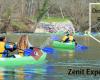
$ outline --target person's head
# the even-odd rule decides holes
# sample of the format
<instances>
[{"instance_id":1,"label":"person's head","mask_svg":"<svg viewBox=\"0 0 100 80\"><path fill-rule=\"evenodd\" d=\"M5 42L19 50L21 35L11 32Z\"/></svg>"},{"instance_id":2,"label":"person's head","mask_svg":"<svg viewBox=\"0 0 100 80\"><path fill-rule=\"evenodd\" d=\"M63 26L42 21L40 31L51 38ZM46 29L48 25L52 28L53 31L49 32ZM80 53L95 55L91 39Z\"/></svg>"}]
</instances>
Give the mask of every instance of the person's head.
<instances>
[{"instance_id":1,"label":"person's head","mask_svg":"<svg viewBox=\"0 0 100 80\"><path fill-rule=\"evenodd\" d=\"M73 34L74 33L70 32L70 36L73 36Z\"/></svg>"},{"instance_id":2,"label":"person's head","mask_svg":"<svg viewBox=\"0 0 100 80\"><path fill-rule=\"evenodd\" d=\"M29 48L28 47L28 36L26 35L22 35L19 40L18 43L18 48L23 49Z\"/></svg>"},{"instance_id":3,"label":"person's head","mask_svg":"<svg viewBox=\"0 0 100 80\"><path fill-rule=\"evenodd\" d=\"M66 30L65 35L69 36L69 32L67 31Z\"/></svg>"},{"instance_id":4,"label":"person's head","mask_svg":"<svg viewBox=\"0 0 100 80\"><path fill-rule=\"evenodd\" d=\"M6 42L6 37L5 36L1 36L0 39L0 41L5 42Z\"/></svg>"}]
</instances>

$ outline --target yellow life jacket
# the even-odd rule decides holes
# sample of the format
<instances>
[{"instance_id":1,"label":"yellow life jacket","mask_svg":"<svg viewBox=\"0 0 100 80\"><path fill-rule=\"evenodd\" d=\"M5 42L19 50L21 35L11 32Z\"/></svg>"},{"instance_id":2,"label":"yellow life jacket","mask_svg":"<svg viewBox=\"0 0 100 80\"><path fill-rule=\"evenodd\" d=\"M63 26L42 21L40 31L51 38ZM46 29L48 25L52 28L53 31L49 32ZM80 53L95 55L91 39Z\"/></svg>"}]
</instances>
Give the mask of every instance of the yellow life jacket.
<instances>
[{"instance_id":1,"label":"yellow life jacket","mask_svg":"<svg viewBox=\"0 0 100 80\"><path fill-rule=\"evenodd\" d=\"M20 56L24 56L24 49L26 49L26 45L25 47L23 43L22 46L20 46L19 50L18 48L18 53Z\"/></svg>"},{"instance_id":2,"label":"yellow life jacket","mask_svg":"<svg viewBox=\"0 0 100 80\"><path fill-rule=\"evenodd\" d=\"M18 53L21 57L22 56L24 55L24 51L20 49L19 48Z\"/></svg>"},{"instance_id":3,"label":"yellow life jacket","mask_svg":"<svg viewBox=\"0 0 100 80\"><path fill-rule=\"evenodd\" d=\"M5 42L0 42L0 57L2 57L2 53L4 52L5 48Z\"/></svg>"},{"instance_id":4,"label":"yellow life jacket","mask_svg":"<svg viewBox=\"0 0 100 80\"><path fill-rule=\"evenodd\" d=\"M64 41L68 38L65 34L65 36L63 36L62 41Z\"/></svg>"},{"instance_id":5,"label":"yellow life jacket","mask_svg":"<svg viewBox=\"0 0 100 80\"><path fill-rule=\"evenodd\" d=\"M69 41L73 41L74 37L73 39L73 36L69 36Z\"/></svg>"}]
</instances>

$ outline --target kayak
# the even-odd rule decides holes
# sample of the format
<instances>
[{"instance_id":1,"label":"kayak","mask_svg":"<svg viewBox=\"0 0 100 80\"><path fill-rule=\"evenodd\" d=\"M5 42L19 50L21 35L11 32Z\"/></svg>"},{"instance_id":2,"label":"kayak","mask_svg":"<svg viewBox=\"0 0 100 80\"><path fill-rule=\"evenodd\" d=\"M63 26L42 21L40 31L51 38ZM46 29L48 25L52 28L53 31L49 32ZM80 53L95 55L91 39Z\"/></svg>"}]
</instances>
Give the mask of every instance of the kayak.
<instances>
[{"instance_id":1,"label":"kayak","mask_svg":"<svg viewBox=\"0 0 100 80\"><path fill-rule=\"evenodd\" d=\"M87 50L89 48L86 46L78 44L75 46L75 42L67 43L65 43L57 41L53 41L52 45L56 50L65 51L67 50L69 52L73 52L75 49L76 52L80 52L81 51L82 52Z\"/></svg>"},{"instance_id":2,"label":"kayak","mask_svg":"<svg viewBox=\"0 0 100 80\"><path fill-rule=\"evenodd\" d=\"M54 41L53 40L52 45L54 48L67 49L75 49L75 42L66 43L57 41Z\"/></svg>"},{"instance_id":3,"label":"kayak","mask_svg":"<svg viewBox=\"0 0 100 80\"><path fill-rule=\"evenodd\" d=\"M89 48L86 46L78 44L75 46L75 42L66 43L57 41L60 40L58 36L54 35L52 36L51 37L52 42L53 41L51 45L52 46L57 49L61 50L65 51L63 50L69 50L67 51L71 50L80 51L87 50Z\"/></svg>"},{"instance_id":4,"label":"kayak","mask_svg":"<svg viewBox=\"0 0 100 80\"><path fill-rule=\"evenodd\" d=\"M35 56L27 56L14 58L0 58L0 66L21 66L25 65L38 64L42 63L45 59L46 57L46 53L45 52L41 50L42 54L43 53L39 58L38 60L33 57ZM37 54L35 57L38 56Z\"/></svg>"}]
</instances>

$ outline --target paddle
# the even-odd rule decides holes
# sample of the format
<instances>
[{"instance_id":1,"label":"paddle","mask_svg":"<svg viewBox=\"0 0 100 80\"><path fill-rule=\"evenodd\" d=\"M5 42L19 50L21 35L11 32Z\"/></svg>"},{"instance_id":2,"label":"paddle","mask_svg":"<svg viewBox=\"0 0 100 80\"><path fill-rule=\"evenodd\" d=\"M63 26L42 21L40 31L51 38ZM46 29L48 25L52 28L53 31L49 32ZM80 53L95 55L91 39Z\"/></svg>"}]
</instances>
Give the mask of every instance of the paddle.
<instances>
[{"instance_id":1,"label":"paddle","mask_svg":"<svg viewBox=\"0 0 100 80\"><path fill-rule=\"evenodd\" d=\"M42 50L48 54L51 54L55 52L55 50L53 48L49 47L44 47Z\"/></svg>"},{"instance_id":2,"label":"paddle","mask_svg":"<svg viewBox=\"0 0 100 80\"><path fill-rule=\"evenodd\" d=\"M48 54L51 54L55 52L56 51L52 48L48 47L46 47L42 49L34 47L32 51L32 47L31 49L24 49L26 50L20 49L21 50L25 52L23 53L27 56L29 56L30 55L33 50L34 52L34 50L39 52L40 51L42 50ZM17 47L17 49L18 49L18 48Z\"/></svg>"},{"instance_id":3,"label":"paddle","mask_svg":"<svg viewBox=\"0 0 100 80\"><path fill-rule=\"evenodd\" d=\"M51 38L51 40L59 41L61 39L56 35L52 35Z\"/></svg>"},{"instance_id":4,"label":"paddle","mask_svg":"<svg viewBox=\"0 0 100 80\"><path fill-rule=\"evenodd\" d=\"M37 49L42 50L48 54L51 54L55 52L55 50L53 48L49 47L45 47L41 49L42 48L39 48ZM29 49L33 49L38 47L32 47Z\"/></svg>"},{"instance_id":5,"label":"paddle","mask_svg":"<svg viewBox=\"0 0 100 80\"><path fill-rule=\"evenodd\" d=\"M74 49L77 51L84 51L88 49L88 47L83 45L77 44L76 48Z\"/></svg>"},{"instance_id":6,"label":"paddle","mask_svg":"<svg viewBox=\"0 0 100 80\"><path fill-rule=\"evenodd\" d=\"M52 41L50 36L48 39L47 37L47 40L41 45L39 49L40 49L49 54L52 53L56 52L55 51L54 49L50 47L45 47L48 46L51 42Z\"/></svg>"},{"instance_id":7,"label":"paddle","mask_svg":"<svg viewBox=\"0 0 100 80\"><path fill-rule=\"evenodd\" d=\"M51 42L52 41L50 37L48 37L46 41L40 46L41 49L49 45Z\"/></svg>"},{"instance_id":8,"label":"paddle","mask_svg":"<svg viewBox=\"0 0 100 80\"><path fill-rule=\"evenodd\" d=\"M87 49L88 49L88 47L83 45L77 44L76 48Z\"/></svg>"},{"instance_id":9,"label":"paddle","mask_svg":"<svg viewBox=\"0 0 100 80\"><path fill-rule=\"evenodd\" d=\"M50 43L50 42L51 41L49 37L44 44L39 48L38 49L42 50L48 54L54 53L55 51L53 48L49 47L43 47ZM37 48L35 47L30 47L30 49ZM16 44L14 42L9 42L7 43L11 43ZM6 44L6 48L8 46L9 48L9 44L7 46ZM14 49L15 49L15 48L14 47ZM18 48L17 47L17 49L18 49ZM22 50L22 49L21 48L21 50ZM29 50L29 49L28 48L28 50ZM23 49L23 51L24 51L24 50Z\"/></svg>"}]
</instances>

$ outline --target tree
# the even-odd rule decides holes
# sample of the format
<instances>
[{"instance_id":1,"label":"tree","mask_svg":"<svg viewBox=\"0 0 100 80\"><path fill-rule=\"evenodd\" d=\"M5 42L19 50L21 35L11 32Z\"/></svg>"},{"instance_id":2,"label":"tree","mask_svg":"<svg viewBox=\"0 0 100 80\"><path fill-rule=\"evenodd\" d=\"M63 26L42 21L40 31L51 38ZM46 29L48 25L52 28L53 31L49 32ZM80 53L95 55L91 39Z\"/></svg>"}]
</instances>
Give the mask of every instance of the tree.
<instances>
[{"instance_id":1,"label":"tree","mask_svg":"<svg viewBox=\"0 0 100 80\"><path fill-rule=\"evenodd\" d=\"M43 3L42 7L40 8L39 4L40 5L38 0L38 13L36 18L36 22L34 26L33 31L34 32L38 24L43 17L45 15L49 8L48 5L49 0L44 0Z\"/></svg>"}]
</instances>

